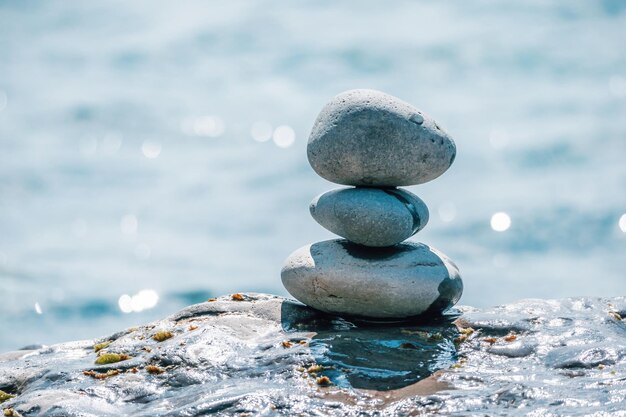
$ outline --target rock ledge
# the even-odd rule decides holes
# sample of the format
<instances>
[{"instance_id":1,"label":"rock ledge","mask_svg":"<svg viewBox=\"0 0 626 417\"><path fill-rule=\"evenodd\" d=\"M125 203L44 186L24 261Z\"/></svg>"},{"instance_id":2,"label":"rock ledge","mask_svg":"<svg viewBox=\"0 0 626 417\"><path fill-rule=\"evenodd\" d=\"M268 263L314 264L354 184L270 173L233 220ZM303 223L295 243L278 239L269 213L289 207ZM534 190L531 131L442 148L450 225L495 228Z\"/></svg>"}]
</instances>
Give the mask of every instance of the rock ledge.
<instances>
[{"instance_id":1,"label":"rock ledge","mask_svg":"<svg viewBox=\"0 0 626 417\"><path fill-rule=\"evenodd\" d=\"M532 411L557 415L583 413L620 413L625 409L626 367L626 299L581 298L564 300L529 300L484 311L466 307L425 323L380 324L351 321L323 314L295 302L266 294L235 294L185 308L166 319L99 339L59 344L35 350L11 352L0 355L0 390L6 394L0 406L8 416L196 416L214 413L220 415L321 415L369 414L402 415L426 412L442 414L526 414Z\"/></svg>"}]
</instances>

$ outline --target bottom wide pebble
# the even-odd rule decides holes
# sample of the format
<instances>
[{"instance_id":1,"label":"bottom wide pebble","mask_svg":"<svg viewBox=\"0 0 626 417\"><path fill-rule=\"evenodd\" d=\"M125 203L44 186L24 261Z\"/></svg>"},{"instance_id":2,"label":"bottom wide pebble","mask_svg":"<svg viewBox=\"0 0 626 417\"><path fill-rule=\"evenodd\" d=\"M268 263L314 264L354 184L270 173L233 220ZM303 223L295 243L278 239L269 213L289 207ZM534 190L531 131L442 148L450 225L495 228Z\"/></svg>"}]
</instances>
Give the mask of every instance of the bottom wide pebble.
<instances>
[{"instance_id":1,"label":"bottom wide pebble","mask_svg":"<svg viewBox=\"0 0 626 417\"><path fill-rule=\"evenodd\" d=\"M374 248L358 245L342 239L337 239L310 244L295 251L287 258L281 272L283 284L292 296L310 307L329 313L375 319L403 319L421 315L439 314L454 305L461 297L463 286L457 266L443 254L425 244L408 242L385 248Z\"/></svg>"}]
</instances>

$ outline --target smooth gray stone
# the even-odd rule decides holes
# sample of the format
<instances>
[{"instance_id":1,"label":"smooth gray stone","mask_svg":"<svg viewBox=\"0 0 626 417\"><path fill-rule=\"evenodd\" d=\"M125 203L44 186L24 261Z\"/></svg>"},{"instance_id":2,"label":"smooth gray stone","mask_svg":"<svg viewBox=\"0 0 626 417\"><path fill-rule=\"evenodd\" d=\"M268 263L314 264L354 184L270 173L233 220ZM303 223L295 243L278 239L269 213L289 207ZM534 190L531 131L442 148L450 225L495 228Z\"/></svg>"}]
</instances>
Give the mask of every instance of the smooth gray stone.
<instances>
[{"instance_id":1,"label":"smooth gray stone","mask_svg":"<svg viewBox=\"0 0 626 417\"><path fill-rule=\"evenodd\" d=\"M407 103L390 95L374 90L359 89L344 92L336 96L322 109L315 122L308 142L307 153L310 164L320 176L332 182L348 185L381 186L401 186L420 184L435 179L446 171L453 163L456 153L455 143L431 117Z\"/></svg>"},{"instance_id":2,"label":"smooth gray stone","mask_svg":"<svg viewBox=\"0 0 626 417\"><path fill-rule=\"evenodd\" d=\"M321 225L328 230L355 243L373 247L381 247L394 245L405 240L419 231L427 224L429 216L428 209L424 202L415 195L405 190L392 188L384 189L359 187L333 190L322 194L314 199L310 205L310 211L313 218Z\"/></svg>"},{"instance_id":3,"label":"smooth gray stone","mask_svg":"<svg viewBox=\"0 0 626 417\"><path fill-rule=\"evenodd\" d=\"M463 286L457 267L443 254L424 244L411 242L385 248L369 248L341 239L310 244L295 251L287 258L281 272L282 282L290 294L308 306L330 313L382 319L400 319L425 314L437 314L453 306L461 297Z\"/></svg>"}]
</instances>

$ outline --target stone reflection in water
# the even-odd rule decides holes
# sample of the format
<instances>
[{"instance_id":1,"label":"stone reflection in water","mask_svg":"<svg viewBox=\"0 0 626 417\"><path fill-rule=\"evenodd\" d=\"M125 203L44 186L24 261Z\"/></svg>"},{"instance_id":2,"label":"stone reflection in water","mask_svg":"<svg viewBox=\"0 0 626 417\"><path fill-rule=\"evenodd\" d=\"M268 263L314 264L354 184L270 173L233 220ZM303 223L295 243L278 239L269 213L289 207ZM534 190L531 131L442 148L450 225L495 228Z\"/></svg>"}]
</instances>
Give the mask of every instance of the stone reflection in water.
<instances>
[{"instance_id":1,"label":"stone reflection in water","mask_svg":"<svg viewBox=\"0 0 626 417\"><path fill-rule=\"evenodd\" d=\"M443 316L420 319L398 323L368 322L357 320L348 320L324 314L294 303L283 303L281 307L281 322L284 330L315 333L310 342L311 353L323 370L319 373L330 378L333 384L339 387L383 391L399 389L413 384L428 377L438 370L448 368L457 361L456 349L453 341L458 335L458 331L452 323L458 316L452 313Z\"/></svg>"}]
</instances>

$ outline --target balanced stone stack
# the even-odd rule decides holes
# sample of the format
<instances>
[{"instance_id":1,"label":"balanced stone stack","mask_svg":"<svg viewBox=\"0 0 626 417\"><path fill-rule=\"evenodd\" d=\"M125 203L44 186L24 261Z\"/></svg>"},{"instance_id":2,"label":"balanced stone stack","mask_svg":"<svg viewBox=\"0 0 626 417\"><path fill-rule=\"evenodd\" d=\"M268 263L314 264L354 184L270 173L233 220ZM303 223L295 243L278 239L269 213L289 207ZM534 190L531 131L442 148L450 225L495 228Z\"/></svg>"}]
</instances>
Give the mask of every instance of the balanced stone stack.
<instances>
[{"instance_id":1,"label":"balanced stone stack","mask_svg":"<svg viewBox=\"0 0 626 417\"><path fill-rule=\"evenodd\" d=\"M455 143L430 117L407 103L387 94L372 90L351 90L334 97L322 110L314 124L307 146L308 159L314 170L322 177L332 182L353 187L328 191L314 199L310 206L311 215L323 227L344 238L314 243L298 249L287 258L281 272L282 282L291 295L309 306L329 313L373 319L404 319L420 315L439 314L456 303L461 295L463 286L457 266L438 250L421 243L403 242L425 227L429 217L428 208L422 200L412 193L398 187L425 183L443 174L453 163L456 153Z\"/></svg>"}]
</instances>

